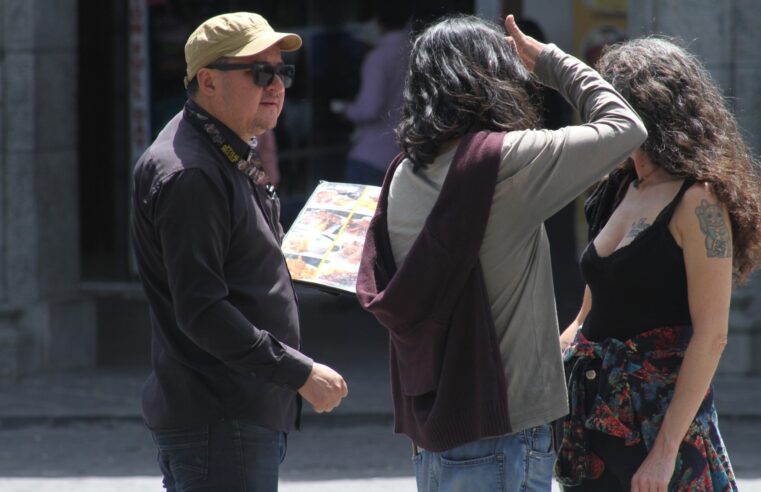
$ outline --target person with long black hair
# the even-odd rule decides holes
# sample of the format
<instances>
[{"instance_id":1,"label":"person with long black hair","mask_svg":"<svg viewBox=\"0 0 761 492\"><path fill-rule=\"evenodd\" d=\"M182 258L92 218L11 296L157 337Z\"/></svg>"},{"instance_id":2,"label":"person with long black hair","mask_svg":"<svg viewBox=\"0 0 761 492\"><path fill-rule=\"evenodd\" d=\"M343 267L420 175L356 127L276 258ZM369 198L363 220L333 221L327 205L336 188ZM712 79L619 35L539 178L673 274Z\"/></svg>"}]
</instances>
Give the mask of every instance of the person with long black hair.
<instances>
[{"instance_id":1,"label":"person with long black hair","mask_svg":"<svg viewBox=\"0 0 761 492\"><path fill-rule=\"evenodd\" d=\"M559 341L548 242L542 222L617 165L646 139L645 127L623 98L593 70L556 47L523 35L510 15L505 21L509 37L497 26L475 17L456 16L441 20L424 30L413 43L398 134L403 153L393 161L384 181L377 210L367 234L357 285L359 300L389 330L391 379L397 432L407 434L413 441L418 490L465 491L498 490L549 491L555 457L550 422L568 413ZM558 90L581 114L584 124L552 131L538 129L538 112L525 89L533 78Z\"/></svg>"}]
</instances>

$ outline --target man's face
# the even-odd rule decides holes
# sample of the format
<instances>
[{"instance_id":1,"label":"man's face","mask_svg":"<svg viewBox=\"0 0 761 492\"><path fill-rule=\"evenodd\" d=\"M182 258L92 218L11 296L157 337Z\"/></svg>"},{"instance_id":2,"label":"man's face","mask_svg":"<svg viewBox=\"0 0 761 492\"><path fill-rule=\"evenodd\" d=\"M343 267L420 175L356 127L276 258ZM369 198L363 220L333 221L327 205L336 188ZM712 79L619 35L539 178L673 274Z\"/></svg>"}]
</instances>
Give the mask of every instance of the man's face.
<instances>
[{"instance_id":1,"label":"man's face","mask_svg":"<svg viewBox=\"0 0 761 492\"><path fill-rule=\"evenodd\" d=\"M254 84L251 70L232 70L230 71L216 71L215 78L218 82L219 87L218 100L218 118L246 141L255 136L275 127L284 102L285 88L279 76L275 76L273 81L268 87L260 87ZM257 62L262 62L277 66L282 64L281 51L279 47L273 46L262 52L252 56L228 58L225 63L232 64L247 64Z\"/></svg>"}]
</instances>

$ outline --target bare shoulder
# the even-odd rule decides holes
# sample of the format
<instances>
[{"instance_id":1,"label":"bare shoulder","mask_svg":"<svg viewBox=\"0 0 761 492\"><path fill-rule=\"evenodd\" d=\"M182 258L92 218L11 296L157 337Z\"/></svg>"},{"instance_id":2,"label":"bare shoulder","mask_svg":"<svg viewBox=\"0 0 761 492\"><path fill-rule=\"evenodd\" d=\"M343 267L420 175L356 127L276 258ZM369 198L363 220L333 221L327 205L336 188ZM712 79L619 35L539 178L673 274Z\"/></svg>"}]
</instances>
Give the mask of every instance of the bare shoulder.
<instances>
[{"instance_id":1,"label":"bare shoulder","mask_svg":"<svg viewBox=\"0 0 761 492\"><path fill-rule=\"evenodd\" d=\"M711 184L703 182L697 182L687 189L675 213L678 224L681 227L685 226L694 221L699 214L718 211L723 215L727 208L719 200L713 191Z\"/></svg>"},{"instance_id":2,"label":"bare shoulder","mask_svg":"<svg viewBox=\"0 0 761 492\"><path fill-rule=\"evenodd\" d=\"M718 200L710 184L698 182L691 186L685 193L675 217L676 226L684 242L694 240L703 243L708 257L730 257L732 253L732 242L730 222L726 206Z\"/></svg>"},{"instance_id":3,"label":"bare shoulder","mask_svg":"<svg viewBox=\"0 0 761 492\"><path fill-rule=\"evenodd\" d=\"M683 199L683 203L688 206L684 208L692 210L695 206L700 205L703 200L716 204L719 204L718 200L714 192L710 183L702 182L696 182L685 192Z\"/></svg>"}]
</instances>

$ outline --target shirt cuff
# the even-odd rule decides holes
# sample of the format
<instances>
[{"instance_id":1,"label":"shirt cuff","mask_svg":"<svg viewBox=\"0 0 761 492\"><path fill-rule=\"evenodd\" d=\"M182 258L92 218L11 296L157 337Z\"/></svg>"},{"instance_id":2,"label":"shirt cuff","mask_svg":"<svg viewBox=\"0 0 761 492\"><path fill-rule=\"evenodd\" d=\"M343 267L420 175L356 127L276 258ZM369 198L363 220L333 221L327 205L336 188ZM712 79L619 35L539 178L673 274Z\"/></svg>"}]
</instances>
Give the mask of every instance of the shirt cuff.
<instances>
[{"instance_id":1,"label":"shirt cuff","mask_svg":"<svg viewBox=\"0 0 761 492\"><path fill-rule=\"evenodd\" d=\"M288 388L297 391L305 384L311 372L314 363L312 359L295 349L282 343L285 353L280 361L272 379L274 383Z\"/></svg>"}]
</instances>

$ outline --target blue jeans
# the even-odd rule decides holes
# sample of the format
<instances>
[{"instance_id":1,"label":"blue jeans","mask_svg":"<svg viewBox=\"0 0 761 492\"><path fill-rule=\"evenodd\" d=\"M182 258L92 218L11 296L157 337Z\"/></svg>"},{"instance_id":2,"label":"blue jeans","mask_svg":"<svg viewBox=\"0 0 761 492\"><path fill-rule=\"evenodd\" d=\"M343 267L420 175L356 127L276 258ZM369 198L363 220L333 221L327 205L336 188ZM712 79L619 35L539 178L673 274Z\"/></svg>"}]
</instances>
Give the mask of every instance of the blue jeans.
<instances>
[{"instance_id":1,"label":"blue jeans","mask_svg":"<svg viewBox=\"0 0 761 492\"><path fill-rule=\"evenodd\" d=\"M229 492L241 491L276 492L278 487L278 469L286 454L286 437L285 433L264 428L242 419L225 420L196 428L153 431L154 440L158 446L158 463L164 477L163 484L168 492L202 491Z\"/></svg>"},{"instance_id":2,"label":"blue jeans","mask_svg":"<svg viewBox=\"0 0 761 492\"><path fill-rule=\"evenodd\" d=\"M551 490L552 476L555 456L552 444L552 431L549 425L545 424L509 435L479 440L442 452L433 452L422 450L413 457L417 482L418 492L547 492Z\"/></svg>"}]
</instances>

